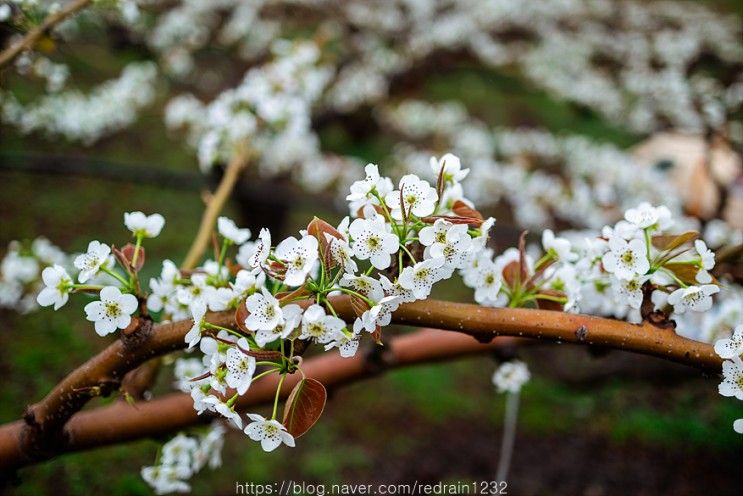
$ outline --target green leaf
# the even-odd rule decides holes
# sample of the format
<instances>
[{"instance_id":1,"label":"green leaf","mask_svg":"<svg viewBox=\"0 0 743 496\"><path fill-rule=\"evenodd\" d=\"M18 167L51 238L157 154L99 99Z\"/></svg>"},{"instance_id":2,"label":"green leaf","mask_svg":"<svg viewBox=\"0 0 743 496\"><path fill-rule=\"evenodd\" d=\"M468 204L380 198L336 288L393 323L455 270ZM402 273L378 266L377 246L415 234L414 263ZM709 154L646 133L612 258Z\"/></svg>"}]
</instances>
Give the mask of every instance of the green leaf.
<instances>
[{"instance_id":1,"label":"green leaf","mask_svg":"<svg viewBox=\"0 0 743 496\"><path fill-rule=\"evenodd\" d=\"M310 429L317 421L323 412L327 397L327 393L325 387L317 380L310 378L306 378L298 382L287 399L284 411L283 424L289 433L296 438L300 437Z\"/></svg>"}]
</instances>

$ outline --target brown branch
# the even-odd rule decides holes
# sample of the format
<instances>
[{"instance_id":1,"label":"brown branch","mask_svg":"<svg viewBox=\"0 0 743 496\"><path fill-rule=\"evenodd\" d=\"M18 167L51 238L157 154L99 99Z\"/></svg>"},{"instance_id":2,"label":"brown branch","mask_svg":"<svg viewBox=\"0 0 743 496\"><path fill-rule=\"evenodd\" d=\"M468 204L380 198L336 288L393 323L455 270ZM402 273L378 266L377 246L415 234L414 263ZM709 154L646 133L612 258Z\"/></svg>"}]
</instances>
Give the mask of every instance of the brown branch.
<instances>
[{"instance_id":1,"label":"brown branch","mask_svg":"<svg viewBox=\"0 0 743 496\"><path fill-rule=\"evenodd\" d=\"M109 406L81 412L75 415L65 428L68 434L66 445L57 447L59 453L85 450L164 434L188 427L212 419L207 415L197 416L190 394L173 393L149 402L138 402L135 407L123 402L117 402ZM443 360L449 360L467 355L487 352L514 344L513 338L502 338L488 344L482 344L464 335L429 329L394 338L385 348L381 364L360 353L355 358L345 359L334 353L323 354L306 360L303 366L306 375L317 379L330 388L376 375L383 370ZM17 438L23 427L22 421L0 426L0 470L7 470L27 464L18 448ZM237 408L241 410L272 402L277 387L277 376L270 376L255 383L244 397L240 398ZM286 396L301 376L295 373L286 378L281 395Z\"/></svg>"},{"instance_id":2,"label":"brown branch","mask_svg":"<svg viewBox=\"0 0 743 496\"><path fill-rule=\"evenodd\" d=\"M487 308L475 305L431 300L402 305L394 315L394 323L440 328L474 336L479 341L487 343L497 336L512 336L591 345L624 350L649 355L719 373L722 361L710 345L686 339L669 329L659 329L649 324L635 325L620 321L589 316L542 310ZM0 429L0 467L26 464L52 455L74 441L75 434L67 426L59 437L28 436L35 433L55 432L91 398L91 392L121 380L125 373L135 368L148 359L183 347L185 334L191 326L190 320L154 326L148 340L137 348L127 349L121 341L116 342L69 375L40 402L29 409L25 424L20 430L6 426ZM332 304L341 317L351 320L356 316L348 297L332 298ZM232 311L209 314L209 321L219 325L231 325L235 319Z\"/></svg>"},{"instance_id":3,"label":"brown branch","mask_svg":"<svg viewBox=\"0 0 743 496\"><path fill-rule=\"evenodd\" d=\"M23 51L32 49L43 35L50 32L54 27L90 4L92 0L77 0L66 5L58 11L46 17L40 25L27 32L21 40L0 52L0 69L14 61Z\"/></svg>"},{"instance_id":4,"label":"brown branch","mask_svg":"<svg viewBox=\"0 0 743 496\"><path fill-rule=\"evenodd\" d=\"M207 203L198 231L182 265L181 269L191 269L196 266L208 246L216 220L235 186L243 169L247 166L250 158L250 149L246 146L242 146L235 153L226 168L217 189Z\"/></svg>"}]
</instances>

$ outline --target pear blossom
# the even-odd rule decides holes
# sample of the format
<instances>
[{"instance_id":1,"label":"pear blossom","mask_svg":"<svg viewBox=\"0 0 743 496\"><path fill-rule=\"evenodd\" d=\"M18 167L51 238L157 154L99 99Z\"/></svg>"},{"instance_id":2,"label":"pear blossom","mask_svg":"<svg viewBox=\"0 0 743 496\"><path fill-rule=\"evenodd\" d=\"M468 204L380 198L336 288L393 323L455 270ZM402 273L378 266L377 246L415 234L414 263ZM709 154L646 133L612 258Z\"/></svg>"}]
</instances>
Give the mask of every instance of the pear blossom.
<instances>
[{"instance_id":1,"label":"pear blossom","mask_svg":"<svg viewBox=\"0 0 743 496\"><path fill-rule=\"evenodd\" d=\"M45 268L42 272L42 279L46 287L37 295L36 301L42 306L54 306L54 310L57 310L67 303L73 283L71 278L63 267L59 265Z\"/></svg>"},{"instance_id":2,"label":"pear blossom","mask_svg":"<svg viewBox=\"0 0 743 496\"><path fill-rule=\"evenodd\" d=\"M162 448L160 461L162 465L171 465L189 467L191 466L193 454L198 448L198 444L197 440L181 433L176 436L166 443Z\"/></svg>"},{"instance_id":3,"label":"pear blossom","mask_svg":"<svg viewBox=\"0 0 743 496\"><path fill-rule=\"evenodd\" d=\"M545 252L552 254L557 260L565 262L570 262L574 261L578 258L577 254L572 252L572 245L569 240L564 238L555 236L552 230L547 229L543 232L542 239L542 244Z\"/></svg>"},{"instance_id":4,"label":"pear blossom","mask_svg":"<svg viewBox=\"0 0 743 496\"><path fill-rule=\"evenodd\" d=\"M349 358L355 356L359 348L360 340L359 331L349 334L345 332L339 334L335 340L325 345L325 351L328 351L333 348L338 348L340 356L343 358Z\"/></svg>"},{"instance_id":5,"label":"pear blossom","mask_svg":"<svg viewBox=\"0 0 743 496\"><path fill-rule=\"evenodd\" d=\"M349 225L349 232L353 240L353 251L357 258L361 260L369 259L372 265L377 269L382 270L388 268L391 263L391 255L397 252L399 248L399 240L397 236L387 231L385 222L381 216L377 216L372 219L357 218Z\"/></svg>"},{"instance_id":6,"label":"pear blossom","mask_svg":"<svg viewBox=\"0 0 743 496\"><path fill-rule=\"evenodd\" d=\"M736 357L731 360L724 360L722 366L723 380L719 385L718 390L721 395L727 397L734 397L740 400L743 400L743 361L738 357Z\"/></svg>"},{"instance_id":7,"label":"pear blossom","mask_svg":"<svg viewBox=\"0 0 743 496\"><path fill-rule=\"evenodd\" d=\"M244 228L238 228L234 221L221 215L217 220L218 231L220 235L235 244L240 245L247 241L250 237L251 233L250 229Z\"/></svg>"},{"instance_id":8,"label":"pear blossom","mask_svg":"<svg viewBox=\"0 0 743 496\"><path fill-rule=\"evenodd\" d=\"M242 429L242 419L239 414L234 410L233 406L229 405L221 399L213 395L209 395L202 401L213 406L213 410L232 422L236 427Z\"/></svg>"},{"instance_id":9,"label":"pear blossom","mask_svg":"<svg viewBox=\"0 0 743 496\"><path fill-rule=\"evenodd\" d=\"M270 254L271 248L271 235L269 230L265 228L262 228L255 246L254 252L248 257L248 265L251 267L256 268L260 267L266 261Z\"/></svg>"},{"instance_id":10,"label":"pear blossom","mask_svg":"<svg viewBox=\"0 0 743 496\"><path fill-rule=\"evenodd\" d=\"M436 241L428 247L424 256L435 258L442 258L444 262L443 266L448 269L459 269L464 267L467 261L468 253L472 241L467 232L467 225L463 224L449 226L442 241Z\"/></svg>"},{"instance_id":11,"label":"pear blossom","mask_svg":"<svg viewBox=\"0 0 743 496\"><path fill-rule=\"evenodd\" d=\"M125 225L135 236L140 237L153 238L159 235L165 223L165 218L161 215L156 213L148 216L139 210L134 212L126 213L124 215L124 221Z\"/></svg>"},{"instance_id":12,"label":"pear blossom","mask_svg":"<svg viewBox=\"0 0 743 496\"><path fill-rule=\"evenodd\" d=\"M79 283L84 283L96 275L100 269L106 262L111 252L111 248L107 245L105 245L96 240L89 242L87 252L76 257L73 263L76 268L80 270L78 277Z\"/></svg>"},{"instance_id":13,"label":"pear blossom","mask_svg":"<svg viewBox=\"0 0 743 496\"><path fill-rule=\"evenodd\" d=\"M327 315L323 307L317 304L313 304L305 310L302 320L302 330L300 335L300 339L313 339L317 342L323 344L327 343L335 339L345 326L345 322L341 319L331 315Z\"/></svg>"},{"instance_id":14,"label":"pear blossom","mask_svg":"<svg viewBox=\"0 0 743 496\"><path fill-rule=\"evenodd\" d=\"M707 284L700 286L689 286L685 288L680 288L671 293L668 298L668 303L674 307L674 313L683 314L687 309L696 312L704 312L708 310L712 307L712 295L718 293L721 289L716 285Z\"/></svg>"},{"instance_id":15,"label":"pear blossom","mask_svg":"<svg viewBox=\"0 0 743 496\"><path fill-rule=\"evenodd\" d=\"M263 347L267 344L274 341L279 338L287 339L298 326L302 319L302 309L299 305L293 304L289 304L281 307L282 319L276 326L271 329L261 329L255 332L255 340L259 347Z\"/></svg>"},{"instance_id":16,"label":"pear blossom","mask_svg":"<svg viewBox=\"0 0 743 496\"><path fill-rule=\"evenodd\" d=\"M375 302L381 300L384 296L384 292L382 284L380 281L365 275L355 276L344 274L340 281L340 286L351 288L367 297Z\"/></svg>"},{"instance_id":17,"label":"pear blossom","mask_svg":"<svg viewBox=\"0 0 743 496\"><path fill-rule=\"evenodd\" d=\"M355 260L353 258L353 251L346 240L340 239L328 233L324 233L329 246L331 256L333 261L345 269L343 270L349 274L354 274L359 270Z\"/></svg>"},{"instance_id":18,"label":"pear blossom","mask_svg":"<svg viewBox=\"0 0 743 496\"><path fill-rule=\"evenodd\" d=\"M715 351L722 359L729 359L740 356L743 352L743 324L736 327L729 339L721 339L716 342L714 346Z\"/></svg>"},{"instance_id":19,"label":"pear blossom","mask_svg":"<svg viewBox=\"0 0 743 496\"><path fill-rule=\"evenodd\" d=\"M362 180L355 181L350 187L350 194L346 196L346 200L350 202L354 202L368 198L374 190L375 191L380 180L380 176L377 164L370 163L365 166L366 177Z\"/></svg>"},{"instance_id":20,"label":"pear blossom","mask_svg":"<svg viewBox=\"0 0 743 496\"><path fill-rule=\"evenodd\" d=\"M455 225L448 221L440 218L435 221L433 225L424 227L420 230L418 235L420 243L424 246L430 246L436 243L445 243L447 232ZM465 232L467 231L467 225L459 225L463 227Z\"/></svg>"},{"instance_id":21,"label":"pear blossom","mask_svg":"<svg viewBox=\"0 0 743 496\"><path fill-rule=\"evenodd\" d=\"M734 431L739 434L743 434L743 417L742 419L738 419L734 421L733 426Z\"/></svg>"},{"instance_id":22,"label":"pear blossom","mask_svg":"<svg viewBox=\"0 0 743 496\"><path fill-rule=\"evenodd\" d=\"M294 437L286 431L286 428L276 420L269 420L257 414L248 414L249 418L252 422L245 427L244 431L252 441L260 441L262 449L267 452L271 452L283 443L290 447L295 447L295 442Z\"/></svg>"},{"instance_id":23,"label":"pear blossom","mask_svg":"<svg viewBox=\"0 0 743 496\"><path fill-rule=\"evenodd\" d=\"M603 267L608 272L613 273L618 279L631 279L636 275L645 275L651 267L647 257L645 242L640 239L634 239L627 241L617 236L612 236L609 240L608 244L610 251L604 254L602 258Z\"/></svg>"},{"instance_id":24,"label":"pear blossom","mask_svg":"<svg viewBox=\"0 0 743 496\"><path fill-rule=\"evenodd\" d=\"M530 373L525 363L518 360L513 360L504 363L499 366L493 374L492 381L499 392L518 393L526 382L530 380Z\"/></svg>"},{"instance_id":25,"label":"pear blossom","mask_svg":"<svg viewBox=\"0 0 743 496\"><path fill-rule=\"evenodd\" d=\"M197 386L197 382L190 380L201 375L204 373L204 367L201 359L197 358L180 358L175 361L174 371L175 383L176 388L183 392L190 392L193 388Z\"/></svg>"},{"instance_id":26,"label":"pear blossom","mask_svg":"<svg viewBox=\"0 0 743 496\"><path fill-rule=\"evenodd\" d=\"M305 236L298 240L293 237L289 237L282 241L277 247L275 251L275 255L284 262L286 270L284 277L284 282L289 286L301 286L305 281L308 275L318 258L318 240L313 236Z\"/></svg>"},{"instance_id":27,"label":"pear blossom","mask_svg":"<svg viewBox=\"0 0 743 496\"><path fill-rule=\"evenodd\" d=\"M406 289L410 290L417 299L424 299L430 294L433 284L441 279L443 275L442 269L444 262L444 258L432 258L418 263L411 267L406 267L402 272L398 279L401 286Z\"/></svg>"},{"instance_id":28,"label":"pear blossom","mask_svg":"<svg viewBox=\"0 0 743 496\"><path fill-rule=\"evenodd\" d=\"M695 277L696 281L703 284L708 284L712 282L712 277L708 271L715 267L715 254L707 246L703 240L698 239L693 243L696 251L700 257L701 261L700 268Z\"/></svg>"},{"instance_id":29,"label":"pear blossom","mask_svg":"<svg viewBox=\"0 0 743 496\"><path fill-rule=\"evenodd\" d=\"M136 311L138 305L137 298L131 294L122 294L118 288L111 286L106 286L100 292L100 300L88 303L84 308L87 320L94 322L96 331L100 336L104 336L113 332L119 329L124 329L131 323L131 314Z\"/></svg>"},{"instance_id":30,"label":"pear blossom","mask_svg":"<svg viewBox=\"0 0 743 496\"><path fill-rule=\"evenodd\" d=\"M197 344L198 344L201 338L201 332L204 321L204 318L208 307L204 301L196 301L190 307L193 324L191 328L184 338L190 350Z\"/></svg>"},{"instance_id":31,"label":"pear blossom","mask_svg":"<svg viewBox=\"0 0 743 496\"><path fill-rule=\"evenodd\" d=\"M208 283L208 278L207 274L201 273L195 273L197 274L192 274L190 280L191 284L187 286L179 286L176 293L177 299L179 303L191 307L196 304L199 303L207 304L212 294L216 289Z\"/></svg>"},{"instance_id":32,"label":"pear blossom","mask_svg":"<svg viewBox=\"0 0 743 496\"><path fill-rule=\"evenodd\" d=\"M640 276L636 276L630 279L621 279L615 280L613 285L615 293L620 299L631 307L636 309L640 309L643 299L643 293L642 286L648 278Z\"/></svg>"},{"instance_id":33,"label":"pear blossom","mask_svg":"<svg viewBox=\"0 0 743 496\"><path fill-rule=\"evenodd\" d=\"M501 274L493 262L488 260L480 266L476 272L477 278L474 283L475 291L474 297L476 302L482 305L491 306L495 306L500 302L499 293L502 286L502 282Z\"/></svg>"},{"instance_id":34,"label":"pear blossom","mask_svg":"<svg viewBox=\"0 0 743 496\"><path fill-rule=\"evenodd\" d=\"M404 208L406 217L411 214L420 217L424 217L430 215L434 212L438 196L436 190L426 181L413 174L409 174L401 177L398 187L400 189L389 192L385 197L385 202L391 210L390 215L397 220L402 220L403 216L402 208Z\"/></svg>"},{"instance_id":35,"label":"pear blossom","mask_svg":"<svg viewBox=\"0 0 743 496\"><path fill-rule=\"evenodd\" d=\"M156 494L161 495L176 492L184 493L185 492L190 492L191 486L183 480L190 478L192 474L190 467L179 465L157 465L142 468L141 473L142 478L154 489Z\"/></svg>"},{"instance_id":36,"label":"pear blossom","mask_svg":"<svg viewBox=\"0 0 743 496\"><path fill-rule=\"evenodd\" d=\"M667 229L671 224L671 211L665 206L654 207L647 202L643 202L635 208L628 209L625 213L625 219L638 228L643 229L656 225L662 230Z\"/></svg>"},{"instance_id":37,"label":"pear blossom","mask_svg":"<svg viewBox=\"0 0 743 496\"><path fill-rule=\"evenodd\" d=\"M246 354L243 350L249 350L249 344L245 338L240 338L236 347L230 347L227 351L227 358L225 363L227 368L227 373L225 379L228 386L236 389L238 394L243 395L250 387L256 366L256 362L255 358Z\"/></svg>"},{"instance_id":38,"label":"pear blossom","mask_svg":"<svg viewBox=\"0 0 743 496\"><path fill-rule=\"evenodd\" d=\"M430 158L430 167L435 176L438 177L443 169L444 173L444 180L449 183L462 181L469 174L469 169L462 169L460 159L456 156L450 153L447 153L437 160L434 156Z\"/></svg>"},{"instance_id":39,"label":"pear blossom","mask_svg":"<svg viewBox=\"0 0 743 496\"><path fill-rule=\"evenodd\" d=\"M256 331L263 330L269 331L274 329L283 319L281 307L277 299L263 286L260 294L254 294L247 298L246 305L249 314L244 323L248 329Z\"/></svg>"}]
</instances>

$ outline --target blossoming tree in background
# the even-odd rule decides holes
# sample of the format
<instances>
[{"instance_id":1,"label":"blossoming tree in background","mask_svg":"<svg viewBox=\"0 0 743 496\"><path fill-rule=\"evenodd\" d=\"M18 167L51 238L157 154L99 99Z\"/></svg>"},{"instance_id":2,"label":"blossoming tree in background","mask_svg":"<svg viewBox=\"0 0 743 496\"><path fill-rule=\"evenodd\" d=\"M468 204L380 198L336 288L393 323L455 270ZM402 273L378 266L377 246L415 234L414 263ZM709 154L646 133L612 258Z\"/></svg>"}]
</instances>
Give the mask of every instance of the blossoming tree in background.
<instances>
[{"instance_id":1,"label":"blossoming tree in background","mask_svg":"<svg viewBox=\"0 0 743 496\"><path fill-rule=\"evenodd\" d=\"M159 493L188 491L188 480L205 467L218 468L225 429L237 428L266 451L291 448L319 420L326 401L326 385L359 377L362 341L382 347L385 327L397 323L446 329L478 338L433 338L422 330L398 342L421 351L413 362L494 349L501 335L597 345L649 354L722 375L719 394L743 400L743 293L738 272L720 269L719 261L739 260L743 225L722 200L737 201L743 131L735 118L743 100L741 26L704 8L662 3L544 2L516 8L512 2L419 2L391 2L372 8L364 1L351 1L336 9L324 1L117 2L103 5L77 0L60 3L13 1L0 4L0 21L17 30L0 56L0 63L21 77L45 79L48 95L27 103L6 89L0 93L3 122L20 129L89 144L131 125L160 90L157 83L167 76L176 89L205 85L199 53L212 43L224 47L246 70L233 88L212 87L201 95L182 92L169 100L163 120L195 151L201 170L219 169L221 182L210 199L189 252L164 261L158 278L139 280L149 246L168 225L159 213L123 213L131 240L90 240L86 252L71 257L45 239L11 245L1 265L0 304L23 311L62 307L72 298L88 298L84 317L99 336L117 334L119 340L69 375L18 422L0 427L0 468L8 471L70 451L187 428L207 417L213 420L208 430L183 430L163 446L154 465L142 469L142 477ZM640 134L666 130L696 134L711 153L703 179L719 194L711 209L692 206L672 174L647 164L648 154L633 154L580 136L557 136L543 130L490 128L459 105L396 98L394 85L445 51L460 51L485 68L517 64L525 77L557 95L595 110L611 122ZM266 177L288 176L312 192L331 190L344 201L344 218L337 226L314 216L297 235L280 239L267 228L255 235L220 212L244 170ZM131 63L120 76L85 94L66 87L71 71L35 49L51 31L59 42L72 44L87 35L76 23L81 17L116 26L133 42L148 47L154 60ZM323 119L340 119L370 107L370 121L397 142L382 168L322 150L316 128ZM79 412L91 398L119 391L124 377L155 358L183 348L192 352L175 360L176 396ZM497 390L509 395L502 458L509 458L519 390L531 375L523 362L502 363L492 378ZM482 212L501 202L509 205L518 228L541 229L541 244L528 244L525 231L514 246L496 250L491 237L501 226ZM472 290L473 305L432 300L433 286L454 277ZM726 75L717 79L698 71L697 61L708 53L718 57ZM271 404L270 418L251 412L252 406ZM627 40L626 47L607 42L606 32ZM309 24L314 30L311 39L294 34ZM310 347L324 351L319 357L302 358ZM743 419L732 420L735 432L743 433ZM397 365L394 342L387 366ZM113 434L98 441L102 424ZM507 460L496 476L505 478ZM713 158L724 152L724 166Z\"/></svg>"}]
</instances>

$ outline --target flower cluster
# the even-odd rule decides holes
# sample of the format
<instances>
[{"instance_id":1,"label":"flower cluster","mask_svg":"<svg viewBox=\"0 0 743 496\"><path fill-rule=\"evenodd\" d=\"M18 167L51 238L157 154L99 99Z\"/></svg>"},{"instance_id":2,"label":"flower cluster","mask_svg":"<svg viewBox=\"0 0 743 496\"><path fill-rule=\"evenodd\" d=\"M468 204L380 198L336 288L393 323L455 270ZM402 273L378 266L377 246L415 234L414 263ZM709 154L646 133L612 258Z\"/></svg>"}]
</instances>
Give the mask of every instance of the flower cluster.
<instances>
[{"instance_id":1,"label":"flower cluster","mask_svg":"<svg viewBox=\"0 0 743 496\"><path fill-rule=\"evenodd\" d=\"M719 386L719 392L722 396L729 397L733 397L739 400L743 400L743 360L741 360L743 353L743 324L736 326L729 338L725 338L718 340L715 344L715 352L724 360L722 369L723 379ZM743 434L743 419L738 419L733 424L734 430L738 433Z\"/></svg>"},{"instance_id":2,"label":"flower cluster","mask_svg":"<svg viewBox=\"0 0 743 496\"><path fill-rule=\"evenodd\" d=\"M214 421L207 431L197 436L190 436L179 434L163 445L160 451L156 465L143 467L141 473L144 480L154 489L156 494L166 494L174 492L187 492L191 490L187 480L207 466L212 469L220 467L222 463L221 453L224 442L225 428L219 423Z\"/></svg>"}]
</instances>

